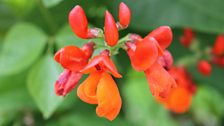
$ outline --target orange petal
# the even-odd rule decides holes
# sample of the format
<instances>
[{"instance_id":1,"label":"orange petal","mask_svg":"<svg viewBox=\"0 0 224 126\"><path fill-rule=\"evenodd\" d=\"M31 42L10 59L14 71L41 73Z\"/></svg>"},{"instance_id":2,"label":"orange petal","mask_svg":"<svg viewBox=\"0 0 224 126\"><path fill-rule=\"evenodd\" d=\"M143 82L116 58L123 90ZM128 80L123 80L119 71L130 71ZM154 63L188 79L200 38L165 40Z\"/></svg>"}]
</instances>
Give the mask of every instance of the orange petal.
<instances>
[{"instance_id":1,"label":"orange petal","mask_svg":"<svg viewBox=\"0 0 224 126\"><path fill-rule=\"evenodd\" d=\"M98 102L97 103L96 92L97 86L99 82L100 78L101 72L94 72L92 73L91 73L85 81L78 87L77 94L81 100L90 104L97 104Z\"/></svg>"},{"instance_id":2,"label":"orange petal","mask_svg":"<svg viewBox=\"0 0 224 126\"><path fill-rule=\"evenodd\" d=\"M143 71L147 69L157 60L158 54L158 50L155 44L155 41L157 41L153 38L147 38L149 39L144 39L141 41L136 43L136 49L134 55L133 53L133 58L131 58L132 62L132 66L133 66L135 70L139 71Z\"/></svg>"},{"instance_id":3,"label":"orange petal","mask_svg":"<svg viewBox=\"0 0 224 126\"><path fill-rule=\"evenodd\" d=\"M118 115L121 108L121 104L122 104L121 98L116 84L113 79L108 73L104 72L103 72L97 88L97 93L98 105L96 109L96 112L98 116L107 118L108 120L112 120L116 118L117 114Z\"/></svg>"},{"instance_id":4,"label":"orange petal","mask_svg":"<svg viewBox=\"0 0 224 126\"><path fill-rule=\"evenodd\" d=\"M169 109L176 113L182 113L186 112L189 108L191 103L192 97L192 96L191 92L187 91L189 90L183 87L179 86L180 87L175 88L171 93L169 97L169 101L168 106Z\"/></svg>"},{"instance_id":5,"label":"orange petal","mask_svg":"<svg viewBox=\"0 0 224 126\"><path fill-rule=\"evenodd\" d=\"M157 62L153 64L150 68L151 69L146 70L145 72L148 83L151 91L154 96L158 96L164 98L169 94L170 90L174 87L176 87L176 83L172 76L159 64Z\"/></svg>"}]
</instances>

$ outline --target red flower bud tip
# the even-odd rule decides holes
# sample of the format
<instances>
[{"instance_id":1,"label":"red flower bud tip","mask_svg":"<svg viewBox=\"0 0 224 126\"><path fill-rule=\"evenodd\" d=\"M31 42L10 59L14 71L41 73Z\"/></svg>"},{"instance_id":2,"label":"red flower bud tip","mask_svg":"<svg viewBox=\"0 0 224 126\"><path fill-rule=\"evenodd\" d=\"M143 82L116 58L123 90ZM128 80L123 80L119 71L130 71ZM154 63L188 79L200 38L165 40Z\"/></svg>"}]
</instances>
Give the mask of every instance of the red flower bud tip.
<instances>
[{"instance_id":1,"label":"red flower bud tip","mask_svg":"<svg viewBox=\"0 0 224 126\"><path fill-rule=\"evenodd\" d=\"M224 35L220 35L218 36L217 36L214 47L213 48L213 54L216 55L220 55L218 56L223 55L224 55Z\"/></svg>"},{"instance_id":2,"label":"red flower bud tip","mask_svg":"<svg viewBox=\"0 0 224 126\"><path fill-rule=\"evenodd\" d=\"M78 83L82 76L82 73L78 72L73 72L69 70L67 70L65 69L63 73L62 73L57 81L56 80L55 87L55 91L56 95L61 96L66 96L66 94L73 90Z\"/></svg>"},{"instance_id":3,"label":"red flower bud tip","mask_svg":"<svg viewBox=\"0 0 224 126\"><path fill-rule=\"evenodd\" d=\"M147 35L147 37L154 37L157 41L163 50L164 49L165 49L171 44L173 37L171 28L168 26L162 26L158 28L152 31L152 32Z\"/></svg>"},{"instance_id":4,"label":"red flower bud tip","mask_svg":"<svg viewBox=\"0 0 224 126\"><path fill-rule=\"evenodd\" d=\"M89 42L85 44L84 44L82 48L81 49L85 54L88 60L92 55L94 50L94 47L95 43L93 42Z\"/></svg>"},{"instance_id":5,"label":"red flower bud tip","mask_svg":"<svg viewBox=\"0 0 224 126\"><path fill-rule=\"evenodd\" d=\"M130 22L131 14L131 13L130 9L128 7L125 3L121 2L119 6L119 21L122 27L126 28L126 26L127 28Z\"/></svg>"},{"instance_id":6,"label":"red flower bud tip","mask_svg":"<svg viewBox=\"0 0 224 126\"><path fill-rule=\"evenodd\" d=\"M117 43L119 38L118 29L114 20L113 16L107 11L105 13L105 24L104 28L105 32L105 40L109 46L115 46Z\"/></svg>"},{"instance_id":7,"label":"red flower bud tip","mask_svg":"<svg viewBox=\"0 0 224 126\"><path fill-rule=\"evenodd\" d=\"M202 60L200 62L199 60L198 66L197 66L199 71L201 74L206 76L210 75L212 68L210 64L209 65L208 61Z\"/></svg>"},{"instance_id":8,"label":"red flower bud tip","mask_svg":"<svg viewBox=\"0 0 224 126\"><path fill-rule=\"evenodd\" d=\"M188 47L189 47L192 42L194 38L194 33L192 29L190 28L184 28L183 32L183 36L180 37L180 41L183 46L187 48Z\"/></svg>"},{"instance_id":9,"label":"red flower bud tip","mask_svg":"<svg viewBox=\"0 0 224 126\"><path fill-rule=\"evenodd\" d=\"M73 31L78 37L86 39L84 38L88 38L88 21L86 17L85 13L81 6L78 5L76 6L70 11L69 16L69 22L71 27Z\"/></svg>"}]
</instances>

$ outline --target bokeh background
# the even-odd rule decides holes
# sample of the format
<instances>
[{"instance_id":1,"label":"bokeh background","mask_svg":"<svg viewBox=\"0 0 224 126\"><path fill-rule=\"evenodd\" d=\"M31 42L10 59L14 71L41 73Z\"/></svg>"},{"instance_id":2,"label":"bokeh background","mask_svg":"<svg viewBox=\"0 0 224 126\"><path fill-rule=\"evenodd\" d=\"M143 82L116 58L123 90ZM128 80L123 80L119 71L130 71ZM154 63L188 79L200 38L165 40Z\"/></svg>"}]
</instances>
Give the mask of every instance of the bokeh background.
<instances>
[{"instance_id":1,"label":"bokeh background","mask_svg":"<svg viewBox=\"0 0 224 126\"><path fill-rule=\"evenodd\" d=\"M179 38L182 34L182 29L186 27L192 28L196 32L197 43L195 46L200 50L204 50L214 45L215 37L219 34L224 33L224 0L122 0L132 9L132 17L130 27L120 33L120 37L130 32L139 34L143 36L160 25L168 25L172 27L174 35L174 39L169 49L173 55L175 63L182 63L186 65L194 80L197 85L197 92L194 97L189 111L183 114L178 115L168 111L154 100L148 88L148 85L143 74L135 72L131 67L126 52L121 50L119 55L113 57L120 72L123 74L124 78L116 80L120 90L123 103L121 111L117 119L112 122L97 117L95 113L95 106L84 103L76 96L76 89L65 98L55 96L54 91L54 83L62 70L60 66L53 60L53 54L60 48L66 45L82 45L88 40L81 40L74 35L69 26L67 20L69 11L78 4L84 8L91 26L103 28L104 18L104 12L108 9L117 20L118 6L121 0L17 0L1 0L0 3L0 125L3 126L126 126L124 125L133 126L219 126L224 125L224 68L213 65L212 74L208 77L204 77L197 71L196 66L195 54L190 49L186 48L180 44Z\"/></svg>"}]
</instances>

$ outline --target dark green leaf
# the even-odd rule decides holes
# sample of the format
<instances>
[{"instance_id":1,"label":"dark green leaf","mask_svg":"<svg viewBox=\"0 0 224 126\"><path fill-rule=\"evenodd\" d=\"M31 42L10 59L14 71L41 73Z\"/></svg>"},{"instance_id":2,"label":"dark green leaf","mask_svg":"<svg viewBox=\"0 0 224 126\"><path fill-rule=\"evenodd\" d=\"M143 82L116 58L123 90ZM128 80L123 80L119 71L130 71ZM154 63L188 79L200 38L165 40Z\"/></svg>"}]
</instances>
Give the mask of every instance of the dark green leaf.
<instances>
[{"instance_id":1,"label":"dark green leaf","mask_svg":"<svg viewBox=\"0 0 224 126\"><path fill-rule=\"evenodd\" d=\"M132 28L144 31L150 31L148 30L163 25L168 25L174 27L187 27L185 26L191 27L194 29L206 32L215 33L224 33L224 29L223 20L224 22L223 14L224 10L223 6L224 2L223 0L216 0L212 1L208 0L196 0L198 1L192 0L143 0L139 1L133 0L116 0L115 5L116 3L116 7L113 7L115 11L114 10L115 13L113 14L117 14L118 10L118 6L121 1L126 3L131 8L132 12L132 16L131 25L130 25Z\"/></svg>"},{"instance_id":2,"label":"dark green leaf","mask_svg":"<svg viewBox=\"0 0 224 126\"><path fill-rule=\"evenodd\" d=\"M21 23L12 27L11 29L6 36L6 37L2 46L2 50L0 52L0 66L1 72L0 74L4 75L17 73L27 68L28 67L39 57L43 50L45 46L46 42L46 35L38 28L30 24L25 23Z\"/></svg>"},{"instance_id":3,"label":"dark green leaf","mask_svg":"<svg viewBox=\"0 0 224 126\"><path fill-rule=\"evenodd\" d=\"M30 93L37 105L40 110L43 114L44 118L49 118L53 113L60 103L62 102L63 98L56 96L54 92L54 84L60 73L59 67L56 64L51 55L48 55L42 58L32 69L29 74L28 79L28 89Z\"/></svg>"}]
</instances>

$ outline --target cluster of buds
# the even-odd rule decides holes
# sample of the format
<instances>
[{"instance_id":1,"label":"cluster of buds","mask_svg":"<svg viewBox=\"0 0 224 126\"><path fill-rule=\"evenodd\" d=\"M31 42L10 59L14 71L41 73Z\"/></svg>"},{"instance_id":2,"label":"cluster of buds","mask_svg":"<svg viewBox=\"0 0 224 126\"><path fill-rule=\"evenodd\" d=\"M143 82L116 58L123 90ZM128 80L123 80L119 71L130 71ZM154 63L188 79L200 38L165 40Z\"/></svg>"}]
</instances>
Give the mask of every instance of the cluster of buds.
<instances>
[{"instance_id":1,"label":"cluster of buds","mask_svg":"<svg viewBox=\"0 0 224 126\"><path fill-rule=\"evenodd\" d=\"M204 50L205 54L205 56L203 55L199 55L200 57L198 58L200 58L197 63L197 68L200 73L205 76L209 76L211 74L212 70L212 68L211 63L212 63L221 67L224 67L224 35L218 35L216 38L214 45L212 48L213 49L206 50L206 49ZM193 41L198 42L196 41L195 40L195 34L191 28L184 28L183 30L183 34L180 38L180 42L184 47L188 48L194 43L192 43ZM195 53L199 53L204 52L198 49ZM207 57L207 59L201 59L201 57ZM209 51L208 53L206 52ZM198 48L197 46L196 48Z\"/></svg>"},{"instance_id":2,"label":"cluster of buds","mask_svg":"<svg viewBox=\"0 0 224 126\"><path fill-rule=\"evenodd\" d=\"M129 34L119 40L119 35L118 31L127 28L130 22L131 16L131 12L128 6L122 2L119 7L119 21L116 23L109 11L105 12L104 32L99 28L88 28L88 21L82 8L78 5L72 9L69 15L69 22L74 34L81 38L86 39L96 38L103 39L105 42L103 50L98 55L92 56L94 49L98 48L98 43L91 41L85 44L80 48L76 46L67 46L59 50L55 55L55 60L65 69L55 84L55 93L59 96L65 96L74 89L81 79L83 74L90 74L78 87L77 92L78 97L84 102L97 105L96 112L99 117L104 117L111 121L116 118L120 111L122 103L121 97L117 86L112 77L118 78L122 78L110 57L118 53L113 52L121 48L125 50L129 56L132 65L135 70L144 72L150 88L150 90L155 98L160 102L167 105L172 111L183 112L183 110L176 110L173 108L178 107L178 109L185 103L189 106L190 101L193 87L189 81L185 74L179 76L179 70L174 69L172 56L166 48L171 44L173 35L169 26L162 26L154 30L145 37L143 38L136 34ZM186 99L182 98L186 96L188 97ZM188 93L184 93L186 89Z\"/></svg>"}]
</instances>

